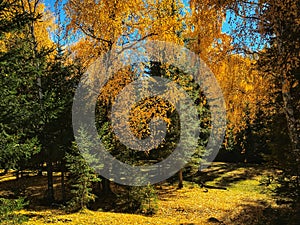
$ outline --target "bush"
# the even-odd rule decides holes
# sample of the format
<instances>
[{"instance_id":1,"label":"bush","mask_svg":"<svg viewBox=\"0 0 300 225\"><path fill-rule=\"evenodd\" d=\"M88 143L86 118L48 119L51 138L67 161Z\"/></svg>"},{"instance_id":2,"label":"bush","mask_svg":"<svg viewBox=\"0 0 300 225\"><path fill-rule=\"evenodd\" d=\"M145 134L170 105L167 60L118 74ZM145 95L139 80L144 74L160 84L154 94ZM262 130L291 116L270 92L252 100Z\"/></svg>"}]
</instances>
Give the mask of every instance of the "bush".
<instances>
[{"instance_id":1,"label":"bush","mask_svg":"<svg viewBox=\"0 0 300 225\"><path fill-rule=\"evenodd\" d=\"M148 185L144 187L129 187L127 193L121 195L121 202L123 203L125 211L133 213L140 213L148 215L151 215L156 213L158 209L157 200L157 196L156 191L152 185Z\"/></svg>"},{"instance_id":2,"label":"bush","mask_svg":"<svg viewBox=\"0 0 300 225\"><path fill-rule=\"evenodd\" d=\"M27 221L27 217L23 215L17 214L14 212L23 209L28 203L23 200L25 199L21 198L14 200L15 199L10 199L0 198L0 224L4 225L13 224L19 224L23 222Z\"/></svg>"}]
</instances>

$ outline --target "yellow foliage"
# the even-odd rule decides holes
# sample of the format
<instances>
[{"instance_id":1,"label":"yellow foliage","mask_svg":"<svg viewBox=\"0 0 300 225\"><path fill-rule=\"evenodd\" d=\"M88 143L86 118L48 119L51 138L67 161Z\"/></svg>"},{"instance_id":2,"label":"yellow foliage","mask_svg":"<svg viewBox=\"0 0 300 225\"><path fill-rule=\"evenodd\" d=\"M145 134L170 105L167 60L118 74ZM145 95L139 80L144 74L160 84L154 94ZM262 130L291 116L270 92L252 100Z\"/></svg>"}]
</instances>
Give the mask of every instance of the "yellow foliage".
<instances>
[{"instance_id":1,"label":"yellow foliage","mask_svg":"<svg viewBox=\"0 0 300 225\"><path fill-rule=\"evenodd\" d=\"M183 38L178 36L178 32L182 31L182 16L178 11L184 6L180 2L173 0L152 1L148 0L147 1L141 0L128 1L118 0L114 1L106 0L102 1L86 0L69 0L66 5L66 12L70 20L68 31L79 32L84 35L80 37L78 43L74 44L73 49L77 58L87 66L94 60L114 48L121 47L126 44L149 39L155 40L166 41L183 45Z\"/></svg>"},{"instance_id":2,"label":"yellow foliage","mask_svg":"<svg viewBox=\"0 0 300 225\"><path fill-rule=\"evenodd\" d=\"M150 133L149 127L148 125L151 119L157 117L161 118L167 125L167 129L171 123L170 117L169 119L166 113L174 111L175 109L173 105L168 104L168 102L161 98L157 97L152 97L154 98L148 98L143 101L143 102L132 109L131 114L129 119L130 121L131 128L133 132L137 137L141 139L146 136L151 134Z\"/></svg>"},{"instance_id":3,"label":"yellow foliage","mask_svg":"<svg viewBox=\"0 0 300 225\"><path fill-rule=\"evenodd\" d=\"M265 111L269 109L263 107L270 101L270 92L272 81L266 78L263 79L261 74L253 68L252 63L255 62L239 55L228 55L225 59L214 67L213 70L218 80L223 92L227 107L227 115L229 122L229 126L234 134L243 130L257 118L259 111Z\"/></svg>"},{"instance_id":4,"label":"yellow foliage","mask_svg":"<svg viewBox=\"0 0 300 225\"><path fill-rule=\"evenodd\" d=\"M271 109L264 107L270 100L273 81L268 78L263 78L262 74L255 70L255 60L251 60L245 56L230 54L233 49L231 44L232 38L222 32L222 25L225 18L225 11L221 2L212 0L191 0L190 2L192 13L189 19L191 30L187 33L187 37L191 37L190 49L199 55L208 65L216 77L221 87L223 92L227 110L228 128L232 131L234 135L243 130L255 120L260 109L263 113ZM225 3L229 4L229 1Z\"/></svg>"},{"instance_id":5,"label":"yellow foliage","mask_svg":"<svg viewBox=\"0 0 300 225\"><path fill-rule=\"evenodd\" d=\"M209 63L215 60L218 53L226 52L227 49L231 47L229 41L229 37L222 33L222 25L225 18L225 13L217 7L212 7L209 0L198 1L196 0L190 0L191 14L187 18L188 29L186 33L186 37L190 39L189 47L204 60L211 66L215 63Z\"/></svg>"},{"instance_id":6,"label":"yellow foliage","mask_svg":"<svg viewBox=\"0 0 300 225\"><path fill-rule=\"evenodd\" d=\"M34 29L36 40L38 44L38 48L41 49L42 47L46 47L49 48L54 47L54 44L50 36L50 32L52 32L57 28L56 26L54 17L50 11L46 10L45 6L43 3L39 3L37 9L37 13L41 13L42 14L42 18L35 22L34 27L36 29Z\"/></svg>"},{"instance_id":7,"label":"yellow foliage","mask_svg":"<svg viewBox=\"0 0 300 225\"><path fill-rule=\"evenodd\" d=\"M43 3L38 3L35 7L35 4L39 1L33 0L28 1L24 0L20 0L19 4L21 4L19 8L20 12L18 13L22 13L22 11L31 12L34 17L38 17L36 16L41 15L43 16L37 20L33 22L35 40L37 43L37 49L39 50L43 48L50 48L54 47L54 44L50 37L50 32L54 31L56 27L55 23L54 18L50 11L48 11ZM4 52L6 51L8 42L11 40L13 40L15 36L22 37L20 38L24 37L24 33L14 32L16 33L6 33L4 37L0 42L0 50ZM12 18L15 12L11 12L8 8L7 10L7 19Z\"/></svg>"},{"instance_id":8,"label":"yellow foliage","mask_svg":"<svg viewBox=\"0 0 300 225\"><path fill-rule=\"evenodd\" d=\"M130 1L115 0L117 1L69 0L66 6L67 14L71 20L68 28L75 32L80 31L85 35L72 47L75 57L83 63L84 67L88 67L93 61L113 48L137 41L150 39L171 42L182 46L185 38L189 40L187 47L201 57L216 76L223 91L226 103L229 128L236 134L244 129L256 119L259 110L268 111L263 106L270 101L270 89L272 89L272 81L262 77L260 73L253 68L254 61L240 55L228 54L234 48L231 44L232 38L222 32L222 26L225 19L225 12L221 3L217 1L203 0L190 0L191 13L179 13L184 8L181 2L173 0L147 1L138 0ZM159 109L155 113L149 109L143 108L135 109L132 115L144 121L148 121L150 116L159 116L168 121L166 117L167 106L164 111ZM122 89L124 83L128 84L133 80L122 76L117 80L111 82L110 88L105 91L113 96ZM187 90L191 89L187 84L191 80L180 81L178 77L169 77ZM164 65L166 70L166 76L172 76L168 71L168 65ZM138 119L134 124L139 124ZM124 82L120 82L124 78Z\"/></svg>"},{"instance_id":9,"label":"yellow foliage","mask_svg":"<svg viewBox=\"0 0 300 225\"><path fill-rule=\"evenodd\" d=\"M108 105L114 102L117 96L122 89L127 85L133 81L133 79L132 72L130 72L130 68L123 68L120 70L110 78L101 90L99 97L99 100L100 102Z\"/></svg>"}]
</instances>

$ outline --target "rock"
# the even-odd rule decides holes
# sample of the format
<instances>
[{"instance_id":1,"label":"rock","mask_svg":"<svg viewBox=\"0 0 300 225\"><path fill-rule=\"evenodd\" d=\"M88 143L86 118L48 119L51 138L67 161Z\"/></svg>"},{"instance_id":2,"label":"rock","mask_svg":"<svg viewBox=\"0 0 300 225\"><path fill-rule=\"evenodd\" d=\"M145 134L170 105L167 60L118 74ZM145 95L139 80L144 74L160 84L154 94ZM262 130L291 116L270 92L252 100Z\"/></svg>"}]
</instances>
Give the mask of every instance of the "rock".
<instances>
[{"instance_id":1,"label":"rock","mask_svg":"<svg viewBox=\"0 0 300 225\"><path fill-rule=\"evenodd\" d=\"M222 223L222 221L219 221L217 218L211 217L208 219L208 222L215 223Z\"/></svg>"}]
</instances>

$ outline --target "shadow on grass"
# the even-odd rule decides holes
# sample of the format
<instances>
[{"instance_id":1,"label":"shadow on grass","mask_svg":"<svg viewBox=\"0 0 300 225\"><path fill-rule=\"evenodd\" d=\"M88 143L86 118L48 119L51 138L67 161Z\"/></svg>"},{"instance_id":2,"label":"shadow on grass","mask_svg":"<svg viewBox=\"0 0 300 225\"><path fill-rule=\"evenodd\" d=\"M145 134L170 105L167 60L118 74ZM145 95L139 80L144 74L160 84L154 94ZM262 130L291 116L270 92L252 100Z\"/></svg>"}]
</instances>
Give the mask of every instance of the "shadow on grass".
<instances>
[{"instance_id":1,"label":"shadow on grass","mask_svg":"<svg viewBox=\"0 0 300 225\"><path fill-rule=\"evenodd\" d=\"M257 176L262 175L267 169L260 165L241 163L213 163L210 167L198 172L197 173L186 178L189 180L199 184L209 182L222 187L229 187L238 182L241 181L252 179Z\"/></svg>"},{"instance_id":2,"label":"shadow on grass","mask_svg":"<svg viewBox=\"0 0 300 225\"><path fill-rule=\"evenodd\" d=\"M178 189L178 185L173 182L164 181L159 184L155 185L155 190L156 188L157 193L160 197L160 199L169 198L176 196L176 192Z\"/></svg>"},{"instance_id":3,"label":"shadow on grass","mask_svg":"<svg viewBox=\"0 0 300 225\"><path fill-rule=\"evenodd\" d=\"M277 206L275 207L264 201L247 201L247 202L240 204L237 208L241 209L237 212L234 211L226 215L221 219L224 224L233 224L254 225L294 225L299 224L300 219L299 216L299 209L294 208L288 205Z\"/></svg>"},{"instance_id":4,"label":"shadow on grass","mask_svg":"<svg viewBox=\"0 0 300 225\"><path fill-rule=\"evenodd\" d=\"M47 192L47 177L45 176L29 175L31 176L22 177L18 179L14 179L4 180L1 181L0 190L0 197L5 198L9 198L11 199L19 197L25 197L29 202L28 208L36 210L43 210L47 204L45 199ZM58 176L54 176L53 179L55 198L57 201L61 201L62 196L61 193L61 178ZM13 177L10 173L8 176Z\"/></svg>"}]
</instances>

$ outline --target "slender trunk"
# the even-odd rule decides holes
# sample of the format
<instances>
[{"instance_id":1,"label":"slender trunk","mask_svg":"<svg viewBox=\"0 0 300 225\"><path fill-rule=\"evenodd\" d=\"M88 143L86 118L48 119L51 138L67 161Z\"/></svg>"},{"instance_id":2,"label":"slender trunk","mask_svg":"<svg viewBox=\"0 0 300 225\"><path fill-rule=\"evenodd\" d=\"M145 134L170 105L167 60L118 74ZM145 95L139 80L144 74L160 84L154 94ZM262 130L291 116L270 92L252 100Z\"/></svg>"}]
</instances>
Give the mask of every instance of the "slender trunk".
<instances>
[{"instance_id":1,"label":"slender trunk","mask_svg":"<svg viewBox=\"0 0 300 225\"><path fill-rule=\"evenodd\" d=\"M61 186L62 202L64 203L66 202L65 187L65 176L64 167L62 167L61 176Z\"/></svg>"},{"instance_id":2,"label":"slender trunk","mask_svg":"<svg viewBox=\"0 0 300 225\"><path fill-rule=\"evenodd\" d=\"M284 107L284 111L286 118L288 131L289 137L291 141L293 158L298 159L299 159L300 154L299 156L300 143L298 133L298 131L297 131L299 127L298 122L295 117L292 100L290 86L290 82L289 82L286 77L283 81L282 88L282 94Z\"/></svg>"},{"instance_id":3,"label":"slender trunk","mask_svg":"<svg viewBox=\"0 0 300 225\"><path fill-rule=\"evenodd\" d=\"M47 200L49 204L53 203L54 201L54 197L53 180L53 173L52 162L47 162L47 175L48 183L47 196Z\"/></svg>"},{"instance_id":4,"label":"slender trunk","mask_svg":"<svg viewBox=\"0 0 300 225\"><path fill-rule=\"evenodd\" d=\"M246 121L247 127L245 131L246 141L244 148L245 147L244 159L244 163L251 162L251 156L253 161L254 157L253 145L254 143L252 132L252 125L250 123L249 118L248 116Z\"/></svg>"},{"instance_id":5,"label":"slender trunk","mask_svg":"<svg viewBox=\"0 0 300 225\"><path fill-rule=\"evenodd\" d=\"M179 181L178 185L178 189L182 189L183 187L183 172L181 168L180 171L178 173L178 181Z\"/></svg>"},{"instance_id":6,"label":"slender trunk","mask_svg":"<svg viewBox=\"0 0 300 225\"><path fill-rule=\"evenodd\" d=\"M39 164L39 168L38 171L37 176L43 176L43 164L41 164L40 166Z\"/></svg>"},{"instance_id":7,"label":"slender trunk","mask_svg":"<svg viewBox=\"0 0 300 225\"><path fill-rule=\"evenodd\" d=\"M293 158L297 161L299 160L299 147L300 149L299 143L299 139L298 132L299 128L300 128L297 120L296 120L293 106L294 106L291 93L291 85L289 77L289 72L287 71L283 71L281 72L282 86L282 91L281 89L282 95L284 108L284 112L286 117L288 130L289 137L291 141L292 147L292 151L291 153ZM278 46L279 53L282 57L286 51L285 46L284 46L282 41L279 41ZM284 32L285 26L284 24L280 24L279 28L280 36L284 36Z\"/></svg>"},{"instance_id":8,"label":"slender trunk","mask_svg":"<svg viewBox=\"0 0 300 225\"><path fill-rule=\"evenodd\" d=\"M16 176L16 180L20 179L19 178L19 170L16 170L16 174L15 172Z\"/></svg>"},{"instance_id":9,"label":"slender trunk","mask_svg":"<svg viewBox=\"0 0 300 225\"><path fill-rule=\"evenodd\" d=\"M296 182L297 190L299 190L300 184L300 168L299 164L300 156L300 142L298 134L299 127L299 123L295 117L290 89L290 85L288 81L284 80L282 87L282 94L284 106L284 110L286 118L289 137L291 141L291 148L290 157L293 169L293 175L296 176Z\"/></svg>"}]
</instances>

